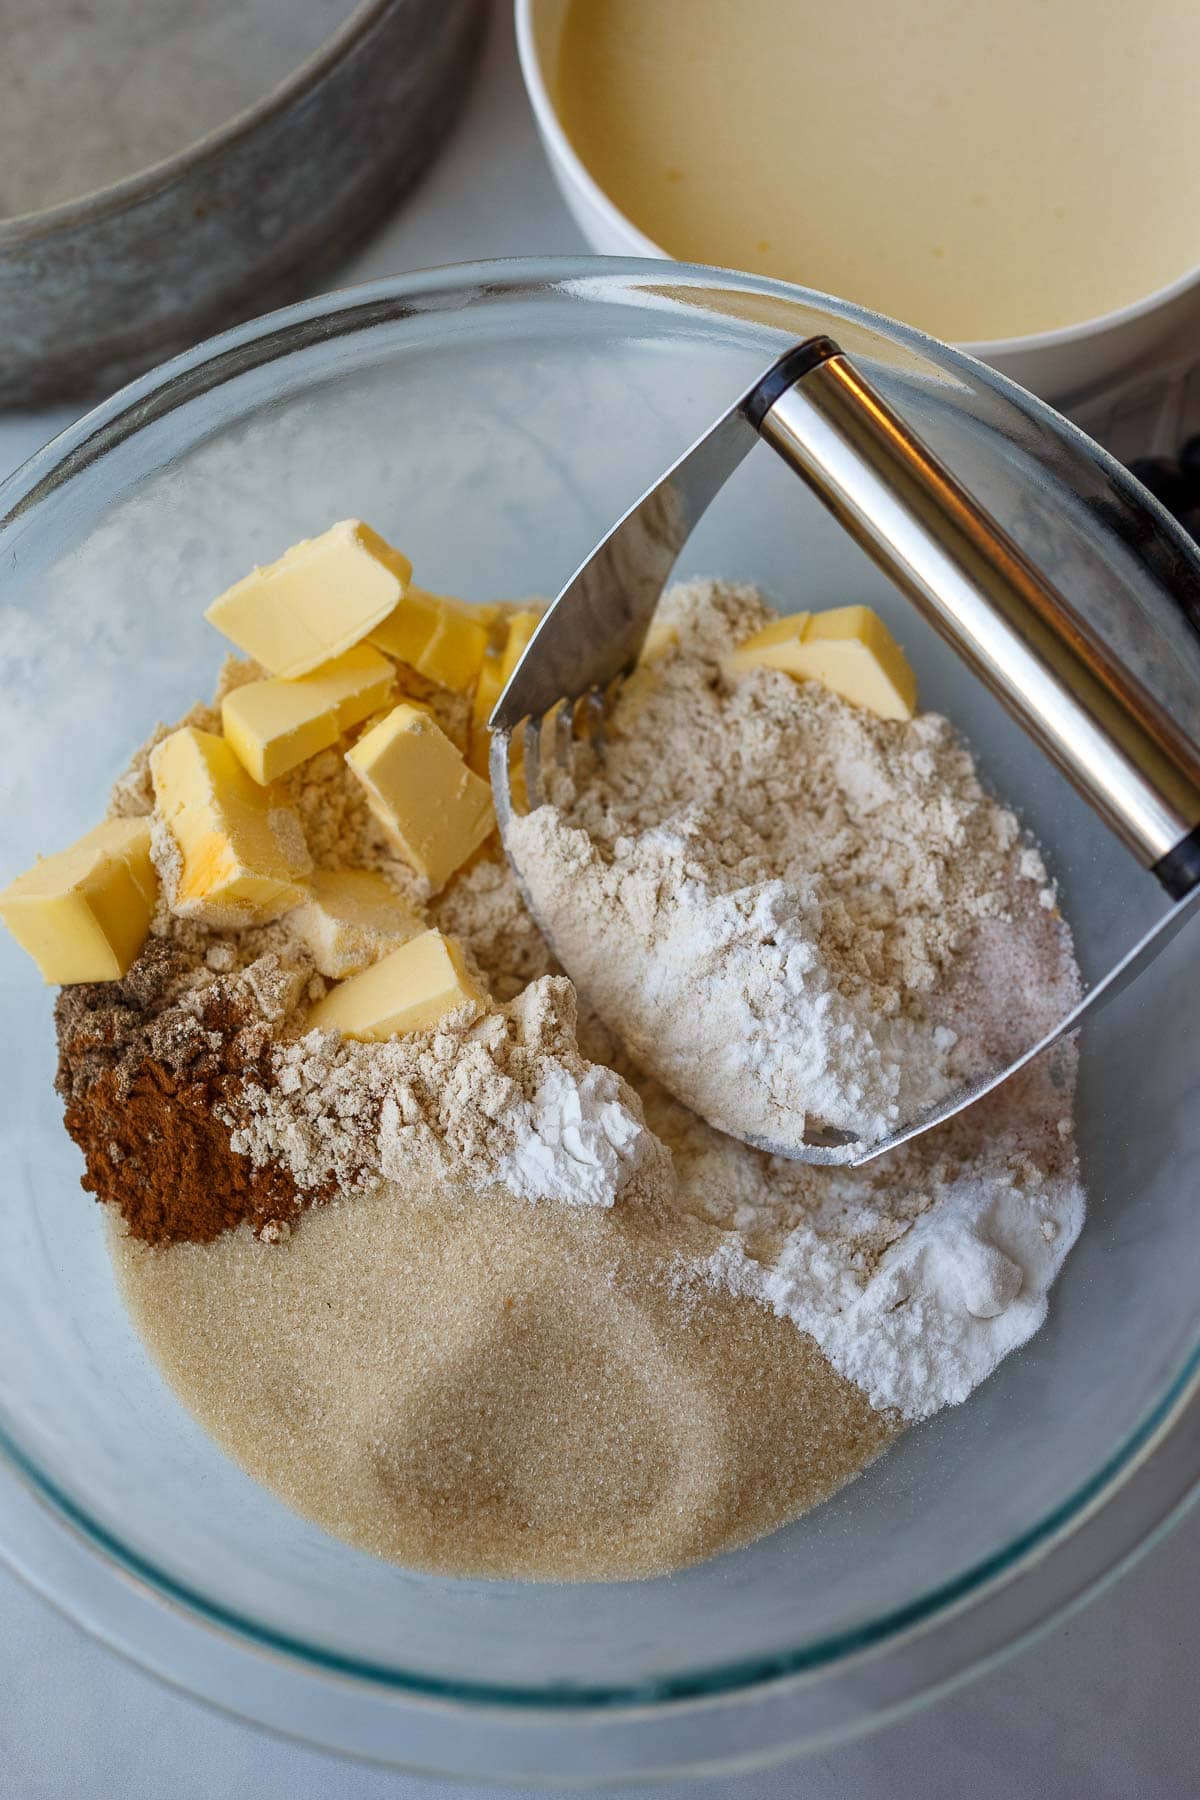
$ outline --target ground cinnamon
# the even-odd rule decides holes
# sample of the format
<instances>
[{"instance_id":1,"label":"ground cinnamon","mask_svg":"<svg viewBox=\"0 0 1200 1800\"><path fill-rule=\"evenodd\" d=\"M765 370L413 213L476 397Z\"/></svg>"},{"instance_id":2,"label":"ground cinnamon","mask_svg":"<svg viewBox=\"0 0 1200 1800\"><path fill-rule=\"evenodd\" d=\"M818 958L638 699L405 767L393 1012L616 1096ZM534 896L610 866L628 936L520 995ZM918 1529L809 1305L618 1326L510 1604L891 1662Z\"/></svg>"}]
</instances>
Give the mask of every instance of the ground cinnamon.
<instances>
[{"instance_id":1,"label":"ground cinnamon","mask_svg":"<svg viewBox=\"0 0 1200 1800\"><path fill-rule=\"evenodd\" d=\"M59 1043L58 1089L65 1101L65 1125L87 1160L81 1186L121 1211L131 1235L152 1243L207 1242L245 1221L266 1238L282 1236L304 1206L329 1195L301 1190L284 1169L257 1166L229 1146L230 1129L216 1110L236 1112L239 1092L248 1076L262 1086L270 1081L268 1030L231 1001L220 983L209 990L198 1009L168 1003L176 961L169 949L152 943L123 983L80 984L63 991L56 1009Z\"/></svg>"}]
</instances>

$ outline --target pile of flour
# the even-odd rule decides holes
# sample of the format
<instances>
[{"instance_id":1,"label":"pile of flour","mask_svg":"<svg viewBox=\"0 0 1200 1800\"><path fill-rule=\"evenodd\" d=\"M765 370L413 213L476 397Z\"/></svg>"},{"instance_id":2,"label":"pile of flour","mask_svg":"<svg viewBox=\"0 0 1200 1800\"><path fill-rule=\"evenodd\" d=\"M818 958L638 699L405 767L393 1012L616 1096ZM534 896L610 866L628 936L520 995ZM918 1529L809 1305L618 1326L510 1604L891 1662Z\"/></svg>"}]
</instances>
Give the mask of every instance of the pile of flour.
<instances>
[{"instance_id":1,"label":"pile of flour","mask_svg":"<svg viewBox=\"0 0 1200 1800\"><path fill-rule=\"evenodd\" d=\"M722 1240L708 1255L679 1257L672 1277L682 1295L698 1287L748 1295L813 1338L836 1370L864 1390L873 1405L914 1421L963 1400L1008 1354L1035 1334L1046 1317L1049 1290L1083 1224L1085 1204L1077 1169L1070 1113L1075 1057L1067 1046L947 1126L861 1170L825 1169L768 1158L710 1130L663 1093L646 1092L648 1118L671 1146L678 1182L677 1205L722 1228Z\"/></svg>"},{"instance_id":2,"label":"pile of flour","mask_svg":"<svg viewBox=\"0 0 1200 1800\"><path fill-rule=\"evenodd\" d=\"M574 989L563 978L543 977L503 1008L478 1018L449 1018L439 1030L378 1044L342 1040L330 1032L309 1032L274 1048L270 1085L245 1083L226 1114L232 1148L261 1166L272 1161L286 1167L302 1190L335 1187L348 1196L370 1194L388 1180L453 1179L479 1190L498 1185L522 1200L611 1208L637 1179L663 1178L666 1153L647 1129L638 1097L612 1069L586 1062L576 1046Z\"/></svg>"},{"instance_id":3,"label":"pile of flour","mask_svg":"<svg viewBox=\"0 0 1200 1800\"><path fill-rule=\"evenodd\" d=\"M672 590L660 612L675 644L625 685L611 720L603 756L549 778L549 802L513 824L512 848L528 892L562 963L641 1066L718 1127L769 1147L796 1148L809 1127L830 1126L872 1142L937 1103L981 1065L980 1046L957 1030L947 992L964 984L981 925L989 922L1020 940L1019 920L1055 905L1045 868L1011 812L983 792L969 754L945 719L925 713L906 724L882 721L820 687L768 669L729 676L728 654L772 616L752 589L697 583Z\"/></svg>"}]
</instances>

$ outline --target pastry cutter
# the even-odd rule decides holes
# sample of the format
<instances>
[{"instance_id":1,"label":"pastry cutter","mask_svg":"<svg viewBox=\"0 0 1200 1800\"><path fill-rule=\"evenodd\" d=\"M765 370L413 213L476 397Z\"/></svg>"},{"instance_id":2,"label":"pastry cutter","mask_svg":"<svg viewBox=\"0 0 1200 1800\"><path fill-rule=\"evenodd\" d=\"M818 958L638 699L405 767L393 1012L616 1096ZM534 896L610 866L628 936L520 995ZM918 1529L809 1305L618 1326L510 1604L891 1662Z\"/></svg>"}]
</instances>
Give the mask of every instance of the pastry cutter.
<instances>
[{"instance_id":1,"label":"pastry cutter","mask_svg":"<svg viewBox=\"0 0 1200 1800\"><path fill-rule=\"evenodd\" d=\"M1172 906L1058 1024L1020 1056L874 1142L812 1123L800 1148L760 1144L777 1154L815 1163L860 1165L946 1120L998 1086L1124 988L1186 921L1200 899L1200 750L1077 615L1064 598L830 338L820 335L792 347L638 500L596 547L547 610L491 715L490 767L501 834L523 890L530 899L507 829L514 813L542 802L544 758L566 764L576 740L602 737L604 715L639 655L660 596L686 539L726 481L760 438L774 448L993 693L1170 897ZM514 782L516 748L523 750L524 783Z\"/></svg>"}]
</instances>

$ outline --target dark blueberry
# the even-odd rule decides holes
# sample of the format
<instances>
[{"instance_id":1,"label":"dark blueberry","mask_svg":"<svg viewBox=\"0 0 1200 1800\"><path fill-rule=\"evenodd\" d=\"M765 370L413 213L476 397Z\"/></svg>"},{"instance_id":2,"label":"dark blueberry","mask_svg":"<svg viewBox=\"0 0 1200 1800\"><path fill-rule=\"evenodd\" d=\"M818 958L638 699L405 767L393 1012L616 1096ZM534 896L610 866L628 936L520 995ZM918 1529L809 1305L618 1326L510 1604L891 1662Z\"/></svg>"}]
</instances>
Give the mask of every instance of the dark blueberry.
<instances>
[{"instance_id":1,"label":"dark blueberry","mask_svg":"<svg viewBox=\"0 0 1200 1800\"><path fill-rule=\"evenodd\" d=\"M1189 438L1182 447L1179 454L1179 461L1182 475L1189 488L1193 502L1200 501L1200 433Z\"/></svg>"},{"instance_id":2,"label":"dark blueberry","mask_svg":"<svg viewBox=\"0 0 1200 1800\"><path fill-rule=\"evenodd\" d=\"M1110 495L1097 495L1089 498L1085 503L1103 527L1114 534L1124 543L1137 544L1154 537L1156 528L1142 509L1132 509L1127 500Z\"/></svg>"},{"instance_id":3,"label":"dark blueberry","mask_svg":"<svg viewBox=\"0 0 1200 1800\"><path fill-rule=\"evenodd\" d=\"M1147 488L1156 499L1170 512L1177 513L1188 507L1193 496L1177 462L1164 457L1151 457L1134 460L1128 465L1130 473Z\"/></svg>"},{"instance_id":4,"label":"dark blueberry","mask_svg":"<svg viewBox=\"0 0 1200 1800\"><path fill-rule=\"evenodd\" d=\"M1128 500L1118 500L1107 495L1094 495L1086 504L1106 531L1110 531L1125 544L1133 545L1135 549L1151 542L1159 529L1141 507L1133 509Z\"/></svg>"},{"instance_id":5,"label":"dark blueberry","mask_svg":"<svg viewBox=\"0 0 1200 1800\"><path fill-rule=\"evenodd\" d=\"M1200 503L1194 502L1178 514L1178 520L1183 529L1196 541L1200 543Z\"/></svg>"}]
</instances>

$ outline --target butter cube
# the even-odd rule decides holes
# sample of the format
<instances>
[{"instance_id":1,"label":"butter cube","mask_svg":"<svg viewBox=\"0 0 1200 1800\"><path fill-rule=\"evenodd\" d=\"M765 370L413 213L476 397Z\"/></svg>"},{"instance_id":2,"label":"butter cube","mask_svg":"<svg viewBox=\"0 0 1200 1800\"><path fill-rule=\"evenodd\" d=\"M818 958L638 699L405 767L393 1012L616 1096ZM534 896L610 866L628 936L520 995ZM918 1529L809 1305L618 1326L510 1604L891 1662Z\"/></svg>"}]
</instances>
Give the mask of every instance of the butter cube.
<instances>
[{"instance_id":1,"label":"butter cube","mask_svg":"<svg viewBox=\"0 0 1200 1800\"><path fill-rule=\"evenodd\" d=\"M174 896L168 896L173 911L223 924L244 924L275 917L306 897L301 882L311 865L297 813L251 779L224 738L193 727L181 727L157 746L150 759L157 811L174 840L181 860Z\"/></svg>"},{"instance_id":2,"label":"butter cube","mask_svg":"<svg viewBox=\"0 0 1200 1800\"><path fill-rule=\"evenodd\" d=\"M477 602L472 607L473 616L488 629L490 641L502 638L506 631L508 614L515 609L515 603L503 601Z\"/></svg>"},{"instance_id":3,"label":"butter cube","mask_svg":"<svg viewBox=\"0 0 1200 1800\"><path fill-rule=\"evenodd\" d=\"M443 598L441 619L431 638L422 651L416 666L421 674L456 692L467 693L476 680L488 648L489 634L487 624L472 616L471 611Z\"/></svg>"},{"instance_id":4,"label":"butter cube","mask_svg":"<svg viewBox=\"0 0 1200 1800\"><path fill-rule=\"evenodd\" d=\"M371 634L371 642L432 680L457 692L467 692L474 682L488 647L489 629L487 621L476 614L475 609L447 596L436 596L411 584L393 614Z\"/></svg>"},{"instance_id":5,"label":"butter cube","mask_svg":"<svg viewBox=\"0 0 1200 1800\"><path fill-rule=\"evenodd\" d=\"M442 621L443 609L439 598L409 583L404 593L388 616L370 631L369 640L374 646L413 668L418 667L420 657Z\"/></svg>"},{"instance_id":6,"label":"butter cube","mask_svg":"<svg viewBox=\"0 0 1200 1800\"><path fill-rule=\"evenodd\" d=\"M378 1041L432 1028L446 1016L467 1005L477 1010L486 1007L487 997L471 979L458 946L431 928L399 947L364 971L342 982L312 1008L308 1019L309 1029L332 1030L357 1040Z\"/></svg>"},{"instance_id":7,"label":"butter cube","mask_svg":"<svg viewBox=\"0 0 1200 1800\"><path fill-rule=\"evenodd\" d=\"M481 665L473 698L469 734L468 764L475 773L484 778L488 776L490 739L487 722L500 696L504 684L502 655L498 652L489 652Z\"/></svg>"},{"instance_id":8,"label":"butter cube","mask_svg":"<svg viewBox=\"0 0 1200 1800\"><path fill-rule=\"evenodd\" d=\"M668 621L654 618L649 627L638 660L639 666L649 667L679 646L679 640L677 627Z\"/></svg>"},{"instance_id":9,"label":"butter cube","mask_svg":"<svg viewBox=\"0 0 1200 1800\"><path fill-rule=\"evenodd\" d=\"M368 732L347 752L346 760L366 790L371 808L409 863L437 891L486 839L495 825L489 785L469 769L459 751L427 712L403 702Z\"/></svg>"},{"instance_id":10,"label":"butter cube","mask_svg":"<svg viewBox=\"0 0 1200 1800\"><path fill-rule=\"evenodd\" d=\"M242 685L225 696L221 709L224 734L248 773L264 786L337 741L338 736L386 704L394 683L394 666L382 653L362 643L307 675L289 681L278 677Z\"/></svg>"},{"instance_id":11,"label":"butter cube","mask_svg":"<svg viewBox=\"0 0 1200 1800\"><path fill-rule=\"evenodd\" d=\"M844 699L890 721L911 720L917 704L916 680L904 654L881 620L869 607L855 605L813 614L805 612L778 619L738 648L729 660L735 671L764 666L782 669L798 679L817 681Z\"/></svg>"},{"instance_id":12,"label":"butter cube","mask_svg":"<svg viewBox=\"0 0 1200 1800\"><path fill-rule=\"evenodd\" d=\"M288 927L309 949L321 975L340 980L369 967L389 950L425 931L425 924L416 912L402 901L382 874L364 870L315 870L309 885L309 897L288 916Z\"/></svg>"},{"instance_id":13,"label":"butter cube","mask_svg":"<svg viewBox=\"0 0 1200 1800\"><path fill-rule=\"evenodd\" d=\"M632 704L639 703L655 686L658 678L654 672L657 664L679 647L680 639L676 625L655 618L650 625L635 667L626 678L622 691L623 699Z\"/></svg>"},{"instance_id":14,"label":"butter cube","mask_svg":"<svg viewBox=\"0 0 1200 1800\"><path fill-rule=\"evenodd\" d=\"M364 638L394 611L411 577L411 564L361 521L347 520L333 526L321 536L294 545L276 563L257 569L210 604L205 616L234 643L276 675L294 679L335 658Z\"/></svg>"},{"instance_id":15,"label":"butter cube","mask_svg":"<svg viewBox=\"0 0 1200 1800\"><path fill-rule=\"evenodd\" d=\"M503 651L508 635L510 621L518 615L532 615L535 620L540 619L549 605L548 601L527 598L522 600L510 600L504 599L487 602L472 603L471 614L487 627L489 634L489 647L494 650Z\"/></svg>"},{"instance_id":16,"label":"butter cube","mask_svg":"<svg viewBox=\"0 0 1200 1800\"><path fill-rule=\"evenodd\" d=\"M510 609L506 609L507 622L502 643L498 651L491 652L482 662L472 703L468 758L471 769L486 778L489 764L490 734L487 728L487 721L543 615L539 608Z\"/></svg>"},{"instance_id":17,"label":"butter cube","mask_svg":"<svg viewBox=\"0 0 1200 1800\"><path fill-rule=\"evenodd\" d=\"M791 662L798 644L802 642L813 615L808 610L778 617L735 649L729 659L730 667L739 671L762 666L782 668L791 673Z\"/></svg>"},{"instance_id":18,"label":"butter cube","mask_svg":"<svg viewBox=\"0 0 1200 1800\"><path fill-rule=\"evenodd\" d=\"M509 618L507 632L501 657L501 689L508 682L543 615L541 609L527 608L513 612Z\"/></svg>"},{"instance_id":19,"label":"butter cube","mask_svg":"<svg viewBox=\"0 0 1200 1800\"><path fill-rule=\"evenodd\" d=\"M35 959L46 983L104 982L123 978L145 942L159 885L150 856L150 822L149 818L113 819L93 829L68 849L41 859L0 894L0 917L21 946Z\"/></svg>"}]
</instances>

